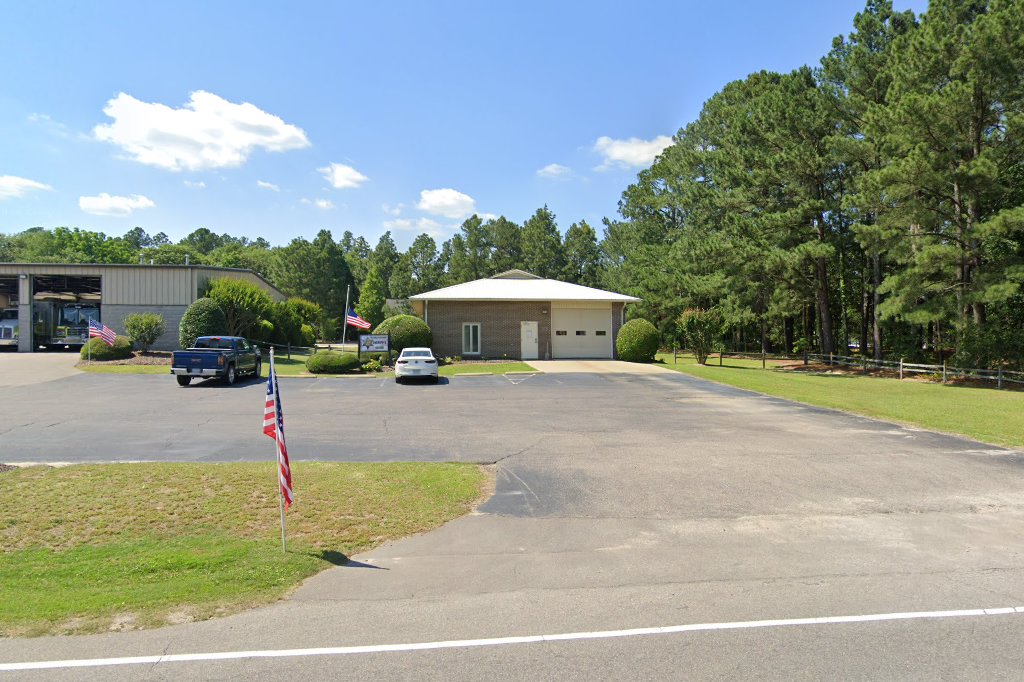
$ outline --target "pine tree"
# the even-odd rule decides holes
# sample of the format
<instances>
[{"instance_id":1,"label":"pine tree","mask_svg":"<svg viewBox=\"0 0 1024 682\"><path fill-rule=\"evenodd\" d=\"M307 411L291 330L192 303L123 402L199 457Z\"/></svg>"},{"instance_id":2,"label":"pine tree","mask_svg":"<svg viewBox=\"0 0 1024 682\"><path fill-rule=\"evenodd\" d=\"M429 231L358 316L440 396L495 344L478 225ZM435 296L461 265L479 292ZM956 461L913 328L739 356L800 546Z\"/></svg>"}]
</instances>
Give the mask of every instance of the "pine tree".
<instances>
[{"instance_id":1,"label":"pine tree","mask_svg":"<svg viewBox=\"0 0 1024 682\"><path fill-rule=\"evenodd\" d=\"M537 211L524 225L522 233L523 263L528 271L538 276L546 278L557 278L562 275L565 265L560 234L553 214L546 205Z\"/></svg>"}]
</instances>

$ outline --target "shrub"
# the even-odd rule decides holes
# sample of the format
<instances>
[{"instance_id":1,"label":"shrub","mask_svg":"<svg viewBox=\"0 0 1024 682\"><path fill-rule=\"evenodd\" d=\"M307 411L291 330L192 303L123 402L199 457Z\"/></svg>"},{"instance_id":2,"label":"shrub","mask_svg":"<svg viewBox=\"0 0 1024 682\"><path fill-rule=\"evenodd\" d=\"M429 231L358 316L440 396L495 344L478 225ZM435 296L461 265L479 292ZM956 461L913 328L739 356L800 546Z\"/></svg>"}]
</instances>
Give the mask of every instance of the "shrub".
<instances>
[{"instance_id":1,"label":"shrub","mask_svg":"<svg viewBox=\"0 0 1024 682\"><path fill-rule=\"evenodd\" d=\"M98 337L93 337L82 347L80 355L81 359L90 359L100 361L118 360L132 358L132 349L133 345L131 339L126 336L117 336L114 345L110 346L102 339Z\"/></svg>"},{"instance_id":2,"label":"shrub","mask_svg":"<svg viewBox=\"0 0 1024 682\"><path fill-rule=\"evenodd\" d=\"M306 368L310 373L339 374L359 369L360 363L356 354L331 351L313 353L306 361Z\"/></svg>"},{"instance_id":3,"label":"shrub","mask_svg":"<svg viewBox=\"0 0 1024 682\"><path fill-rule=\"evenodd\" d=\"M145 352L164 334L166 327L163 316L156 313L135 313L124 316L123 325L127 335L135 345Z\"/></svg>"},{"instance_id":4,"label":"shrub","mask_svg":"<svg viewBox=\"0 0 1024 682\"><path fill-rule=\"evenodd\" d=\"M209 298L200 298L191 304L186 310L182 317L179 328L179 345L183 348L190 348L198 336L223 335L228 334L227 323L223 311L217 303Z\"/></svg>"},{"instance_id":5,"label":"shrub","mask_svg":"<svg viewBox=\"0 0 1024 682\"><path fill-rule=\"evenodd\" d=\"M363 371L368 372L379 372L382 368L382 364L376 360L370 360L362 364Z\"/></svg>"},{"instance_id":6,"label":"shrub","mask_svg":"<svg viewBox=\"0 0 1024 682\"><path fill-rule=\"evenodd\" d=\"M618 355L621 360L632 362L653 362L659 345L659 334L656 327L647 320L640 318L628 321L620 328L616 340L616 348Z\"/></svg>"},{"instance_id":7,"label":"shrub","mask_svg":"<svg viewBox=\"0 0 1024 682\"><path fill-rule=\"evenodd\" d=\"M400 351L408 347L430 347L432 343L432 333L428 325L420 318L410 315L396 315L385 320L374 330L374 334L390 334L393 351Z\"/></svg>"},{"instance_id":8,"label":"shrub","mask_svg":"<svg viewBox=\"0 0 1024 682\"><path fill-rule=\"evenodd\" d=\"M722 317L716 309L707 309L694 308L685 310L677 318L678 330L683 337L686 347L694 353L699 364L704 365L708 356L715 348L719 341L723 326Z\"/></svg>"},{"instance_id":9,"label":"shrub","mask_svg":"<svg viewBox=\"0 0 1024 682\"><path fill-rule=\"evenodd\" d=\"M274 340L276 332L276 326L273 322L264 319L258 322L256 330L250 340L257 340L265 342Z\"/></svg>"},{"instance_id":10,"label":"shrub","mask_svg":"<svg viewBox=\"0 0 1024 682\"><path fill-rule=\"evenodd\" d=\"M307 347L313 347L316 342L316 332L314 327L308 324L302 324L300 328L301 335L300 342L301 345Z\"/></svg>"},{"instance_id":11,"label":"shrub","mask_svg":"<svg viewBox=\"0 0 1024 682\"><path fill-rule=\"evenodd\" d=\"M221 307L226 319L228 335L252 337L260 319L268 317L274 304L269 294L257 285L246 281L229 278L211 279L207 296L215 301Z\"/></svg>"}]
</instances>

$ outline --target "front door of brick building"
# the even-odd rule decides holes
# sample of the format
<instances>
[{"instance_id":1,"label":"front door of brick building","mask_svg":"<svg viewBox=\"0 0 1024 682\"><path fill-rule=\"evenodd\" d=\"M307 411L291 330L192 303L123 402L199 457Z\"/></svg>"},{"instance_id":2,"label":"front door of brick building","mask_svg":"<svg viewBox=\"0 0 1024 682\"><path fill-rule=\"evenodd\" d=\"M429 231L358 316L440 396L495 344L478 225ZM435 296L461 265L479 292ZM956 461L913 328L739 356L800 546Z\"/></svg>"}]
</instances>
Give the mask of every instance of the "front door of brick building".
<instances>
[{"instance_id":1,"label":"front door of brick building","mask_svg":"<svg viewBox=\"0 0 1024 682\"><path fill-rule=\"evenodd\" d=\"M539 340L538 325L538 321L521 321L521 359L525 360L538 359Z\"/></svg>"}]
</instances>

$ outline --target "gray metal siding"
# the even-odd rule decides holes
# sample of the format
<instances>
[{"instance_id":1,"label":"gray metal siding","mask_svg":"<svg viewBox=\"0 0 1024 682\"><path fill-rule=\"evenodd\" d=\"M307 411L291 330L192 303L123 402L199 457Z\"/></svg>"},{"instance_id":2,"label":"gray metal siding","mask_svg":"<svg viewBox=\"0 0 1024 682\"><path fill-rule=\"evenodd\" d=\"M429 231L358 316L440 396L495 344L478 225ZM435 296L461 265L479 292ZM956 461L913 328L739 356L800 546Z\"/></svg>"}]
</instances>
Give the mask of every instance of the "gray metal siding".
<instances>
[{"instance_id":1,"label":"gray metal siding","mask_svg":"<svg viewBox=\"0 0 1024 682\"><path fill-rule=\"evenodd\" d=\"M125 335L124 326L124 318L130 314L152 312L163 316L165 324L165 332L151 349L168 351L179 349L178 337L181 318L187 308L186 305L157 306L151 305L115 305L103 303L101 307L101 320L107 326L115 330L118 335Z\"/></svg>"}]
</instances>

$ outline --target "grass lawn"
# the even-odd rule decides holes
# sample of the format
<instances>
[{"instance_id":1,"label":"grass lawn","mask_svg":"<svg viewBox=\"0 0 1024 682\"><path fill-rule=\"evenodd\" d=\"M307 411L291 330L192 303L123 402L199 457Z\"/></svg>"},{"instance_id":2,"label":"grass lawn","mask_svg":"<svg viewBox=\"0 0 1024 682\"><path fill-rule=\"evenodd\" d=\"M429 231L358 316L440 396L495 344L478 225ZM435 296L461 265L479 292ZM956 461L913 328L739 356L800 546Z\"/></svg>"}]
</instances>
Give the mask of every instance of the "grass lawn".
<instances>
[{"instance_id":1,"label":"grass lawn","mask_svg":"<svg viewBox=\"0 0 1024 682\"><path fill-rule=\"evenodd\" d=\"M288 553L281 553L275 467L270 462L258 464L135 464L28 467L0 473L0 636L76 633L156 626L225 614L277 600L306 577L384 541L428 530L468 512L480 497L486 473L475 465L407 463L385 464L293 463L296 503L287 513Z\"/></svg>"},{"instance_id":2,"label":"grass lawn","mask_svg":"<svg viewBox=\"0 0 1024 682\"><path fill-rule=\"evenodd\" d=\"M509 362L505 363L460 363L439 367L439 375L448 377L460 374L470 374L483 373L500 375L512 372L532 372L536 371L532 366L522 362Z\"/></svg>"},{"instance_id":3,"label":"grass lawn","mask_svg":"<svg viewBox=\"0 0 1024 682\"><path fill-rule=\"evenodd\" d=\"M679 356L679 364L673 364L672 354L658 354L668 368L738 387L818 406L833 408L871 417L909 424L943 432L962 434L981 441L1012 447L1024 446L1024 392L999 391L994 389L946 385L868 376L807 374L777 369L761 370L760 361L725 358L723 367L718 367L718 356L710 358L706 366L697 365L692 355Z\"/></svg>"}]
</instances>

